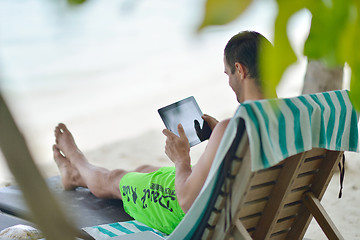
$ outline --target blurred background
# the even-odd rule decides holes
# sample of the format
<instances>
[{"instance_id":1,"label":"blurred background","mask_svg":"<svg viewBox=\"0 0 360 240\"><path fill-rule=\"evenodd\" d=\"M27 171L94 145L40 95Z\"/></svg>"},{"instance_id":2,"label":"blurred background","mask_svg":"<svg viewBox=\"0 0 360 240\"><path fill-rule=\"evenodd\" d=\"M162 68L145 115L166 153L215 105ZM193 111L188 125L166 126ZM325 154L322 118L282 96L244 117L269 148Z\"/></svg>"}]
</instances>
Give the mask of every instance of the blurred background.
<instances>
[{"instance_id":1,"label":"blurred background","mask_svg":"<svg viewBox=\"0 0 360 240\"><path fill-rule=\"evenodd\" d=\"M149 132L159 132L154 137L161 137L161 131L164 127L156 109L189 96L194 96L198 102L202 111L219 119L232 116L238 105L234 94L228 84L223 65L223 50L228 40L241 30L256 30L273 41L273 27L277 11L275 2L271 0L256 0L242 16L230 24L223 26L209 27L199 33L195 32L203 17L205 0L168 1L164 0L90 0L79 6L68 6L64 0L0 0L0 89L4 95L15 118L26 139L36 162L47 176L55 175L57 170L52 158L51 146L54 142L53 131L57 123L62 122L67 124L75 136L79 147L85 151L92 151L119 141L125 142L129 139L134 139ZM286 71L277 91L280 97L300 95L306 67L306 59L302 55L302 46L308 34L311 18L310 12L303 10L293 17L288 26L288 34L292 45L300 60ZM0 155L0 187L11 183L12 179L4 161ZM132 148L123 151L136 151Z\"/></svg>"}]
</instances>

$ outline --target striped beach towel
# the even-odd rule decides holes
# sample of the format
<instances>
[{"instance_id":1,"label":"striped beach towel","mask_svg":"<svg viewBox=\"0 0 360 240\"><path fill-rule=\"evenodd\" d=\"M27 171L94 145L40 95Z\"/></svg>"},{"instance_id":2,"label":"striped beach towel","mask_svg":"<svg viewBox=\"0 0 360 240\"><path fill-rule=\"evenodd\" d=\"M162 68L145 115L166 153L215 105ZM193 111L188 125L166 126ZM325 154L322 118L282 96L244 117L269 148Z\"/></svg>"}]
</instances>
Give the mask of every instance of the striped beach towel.
<instances>
[{"instance_id":1,"label":"striped beach towel","mask_svg":"<svg viewBox=\"0 0 360 240\"><path fill-rule=\"evenodd\" d=\"M329 150L344 151L358 151L358 121L357 114L353 108L348 95L348 91L344 90L305 95L293 98L278 99L254 101L246 102L240 106L234 117L242 117L245 121L247 133L249 137L249 142L252 161L252 170L256 171L265 168L272 166L284 159L288 157L313 148L324 148Z\"/></svg>"}]
</instances>

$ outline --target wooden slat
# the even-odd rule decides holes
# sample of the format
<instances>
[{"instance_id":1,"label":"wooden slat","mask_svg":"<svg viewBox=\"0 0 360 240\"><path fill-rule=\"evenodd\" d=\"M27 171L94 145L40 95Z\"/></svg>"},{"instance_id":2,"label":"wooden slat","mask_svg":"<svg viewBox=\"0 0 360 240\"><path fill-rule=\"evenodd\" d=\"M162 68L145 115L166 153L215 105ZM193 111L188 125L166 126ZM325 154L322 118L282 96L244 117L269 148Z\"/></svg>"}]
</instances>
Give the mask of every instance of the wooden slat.
<instances>
[{"instance_id":1,"label":"wooden slat","mask_svg":"<svg viewBox=\"0 0 360 240\"><path fill-rule=\"evenodd\" d=\"M327 150L322 148L313 148L313 149L306 152L305 158L307 159L322 155L326 155Z\"/></svg>"},{"instance_id":2,"label":"wooden slat","mask_svg":"<svg viewBox=\"0 0 360 240\"><path fill-rule=\"evenodd\" d=\"M256 215L258 216L248 217L244 219L240 219L241 223L243 224L246 229L255 228L257 225L261 217L260 215Z\"/></svg>"},{"instance_id":3,"label":"wooden slat","mask_svg":"<svg viewBox=\"0 0 360 240\"><path fill-rule=\"evenodd\" d=\"M247 197L245 198L245 202L250 202L255 200L262 199L269 196L274 186L275 185L270 185L266 186L254 189L251 189L248 193Z\"/></svg>"},{"instance_id":4,"label":"wooden slat","mask_svg":"<svg viewBox=\"0 0 360 240\"><path fill-rule=\"evenodd\" d=\"M221 213L222 212L213 211L210 216L208 222L209 225L211 226L215 226L217 223L220 217Z\"/></svg>"},{"instance_id":5,"label":"wooden slat","mask_svg":"<svg viewBox=\"0 0 360 240\"><path fill-rule=\"evenodd\" d=\"M238 172L242 164L242 157L241 159L237 159L233 161L232 160L231 169L230 175L232 176L235 176Z\"/></svg>"},{"instance_id":6,"label":"wooden slat","mask_svg":"<svg viewBox=\"0 0 360 240\"><path fill-rule=\"evenodd\" d=\"M217 210L223 209L225 205L226 199L227 198L223 195L219 194L214 205L214 208Z\"/></svg>"},{"instance_id":7,"label":"wooden slat","mask_svg":"<svg viewBox=\"0 0 360 240\"><path fill-rule=\"evenodd\" d=\"M303 193L309 189L302 189L304 190L289 193L286 197L285 202L284 200L284 205L290 204L294 202L301 201L302 201L302 195L305 194Z\"/></svg>"},{"instance_id":8,"label":"wooden slat","mask_svg":"<svg viewBox=\"0 0 360 240\"><path fill-rule=\"evenodd\" d=\"M210 240L212 237L214 232L214 228L206 228L204 231L201 239L204 240Z\"/></svg>"},{"instance_id":9,"label":"wooden slat","mask_svg":"<svg viewBox=\"0 0 360 240\"><path fill-rule=\"evenodd\" d=\"M262 212L267 203L267 201L263 200L265 201L257 201L244 204L242 209L240 211L239 216L240 218L243 217L251 215L254 215L255 213Z\"/></svg>"},{"instance_id":10,"label":"wooden slat","mask_svg":"<svg viewBox=\"0 0 360 240\"><path fill-rule=\"evenodd\" d=\"M251 182L251 185L257 185L272 181L276 181L280 173L281 169L281 164L279 167L268 169L265 172L264 170L262 171L257 172Z\"/></svg>"},{"instance_id":11,"label":"wooden slat","mask_svg":"<svg viewBox=\"0 0 360 240\"><path fill-rule=\"evenodd\" d=\"M231 181L227 179L224 181L228 181L227 183L222 185L221 190L221 191L224 195L229 193L231 187L230 182Z\"/></svg>"},{"instance_id":12,"label":"wooden slat","mask_svg":"<svg viewBox=\"0 0 360 240\"><path fill-rule=\"evenodd\" d=\"M286 218L286 220L277 222L274 227L272 231L274 233L286 230L289 230L291 227L295 219L295 217L291 218Z\"/></svg>"},{"instance_id":13,"label":"wooden slat","mask_svg":"<svg viewBox=\"0 0 360 240\"><path fill-rule=\"evenodd\" d=\"M248 146L249 146L248 135L246 134L244 134L241 138L240 142L235 152L235 157L239 159L242 159L246 154L249 151Z\"/></svg>"},{"instance_id":14,"label":"wooden slat","mask_svg":"<svg viewBox=\"0 0 360 240\"><path fill-rule=\"evenodd\" d=\"M319 169L320 165L321 167L322 161L325 159L323 158L319 158L317 159L312 161L304 162L299 171L299 173L304 173L312 170Z\"/></svg>"},{"instance_id":15,"label":"wooden slat","mask_svg":"<svg viewBox=\"0 0 360 240\"><path fill-rule=\"evenodd\" d=\"M270 237L271 240L278 240L287 239L287 236L288 232L281 232L276 234L275 234L271 236Z\"/></svg>"},{"instance_id":16,"label":"wooden slat","mask_svg":"<svg viewBox=\"0 0 360 240\"><path fill-rule=\"evenodd\" d=\"M292 189L300 188L306 186L308 186L313 182L314 174L310 175L309 175L298 177L296 178L292 186Z\"/></svg>"},{"instance_id":17,"label":"wooden slat","mask_svg":"<svg viewBox=\"0 0 360 240\"><path fill-rule=\"evenodd\" d=\"M296 204L289 206L284 207L281 211L280 216L279 214L279 219L295 215L297 214L302 205L302 203L297 203L299 204Z\"/></svg>"}]
</instances>

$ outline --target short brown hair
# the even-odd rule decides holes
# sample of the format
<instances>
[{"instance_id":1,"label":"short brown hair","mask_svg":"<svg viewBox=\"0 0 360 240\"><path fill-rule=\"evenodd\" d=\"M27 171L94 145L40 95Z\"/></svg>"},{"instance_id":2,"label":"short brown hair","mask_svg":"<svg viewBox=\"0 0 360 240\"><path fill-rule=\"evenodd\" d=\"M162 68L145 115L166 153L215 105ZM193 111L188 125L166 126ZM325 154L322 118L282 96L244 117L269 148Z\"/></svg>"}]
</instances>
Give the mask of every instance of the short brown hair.
<instances>
[{"instance_id":1,"label":"short brown hair","mask_svg":"<svg viewBox=\"0 0 360 240\"><path fill-rule=\"evenodd\" d=\"M250 76L255 79L257 84L261 87L261 78L259 70L259 53L263 47L273 46L264 36L257 32L253 31L243 31L232 37L228 42L224 50L225 59L231 70L232 75L235 71L235 63L238 62L246 67Z\"/></svg>"}]
</instances>

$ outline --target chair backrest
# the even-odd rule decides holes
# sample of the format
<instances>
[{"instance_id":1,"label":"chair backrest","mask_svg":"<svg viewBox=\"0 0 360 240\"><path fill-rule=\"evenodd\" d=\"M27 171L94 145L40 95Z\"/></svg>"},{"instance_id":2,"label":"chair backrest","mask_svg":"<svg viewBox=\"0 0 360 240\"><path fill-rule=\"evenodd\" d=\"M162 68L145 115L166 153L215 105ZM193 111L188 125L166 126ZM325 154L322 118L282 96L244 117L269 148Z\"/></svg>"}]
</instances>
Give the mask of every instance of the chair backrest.
<instances>
[{"instance_id":1,"label":"chair backrest","mask_svg":"<svg viewBox=\"0 0 360 240\"><path fill-rule=\"evenodd\" d=\"M202 239L228 239L232 236L236 239L301 239L305 233L312 217L303 200L305 193L313 193L317 199L321 199L333 174L334 169L343 155L342 151L333 151L317 148L289 157L272 167L254 172L251 171L251 163L248 137L245 133L233 142L238 147L228 154L226 161L231 161L230 170L216 194L218 196L212 206L212 211L208 216L207 225L202 234Z\"/></svg>"},{"instance_id":2,"label":"chair backrest","mask_svg":"<svg viewBox=\"0 0 360 240\"><path fill-rule=\"evenodd\" d=\"M327 236L332 235L335 239L341 237L322 207L320 201L332 176L334 168L343 155L343 151L359 151L357 114L353 108L347 91L335 91L301 96L292 98L249 101L242 103L229 123L209 174L208 180L192 207L178 227L171 236L180 236L179 232L184 232L185 239L228 239L231 235L236 239L281 239L285 238L297 239L303 236L313 215Z\"/></svg>"}]
</instances>

